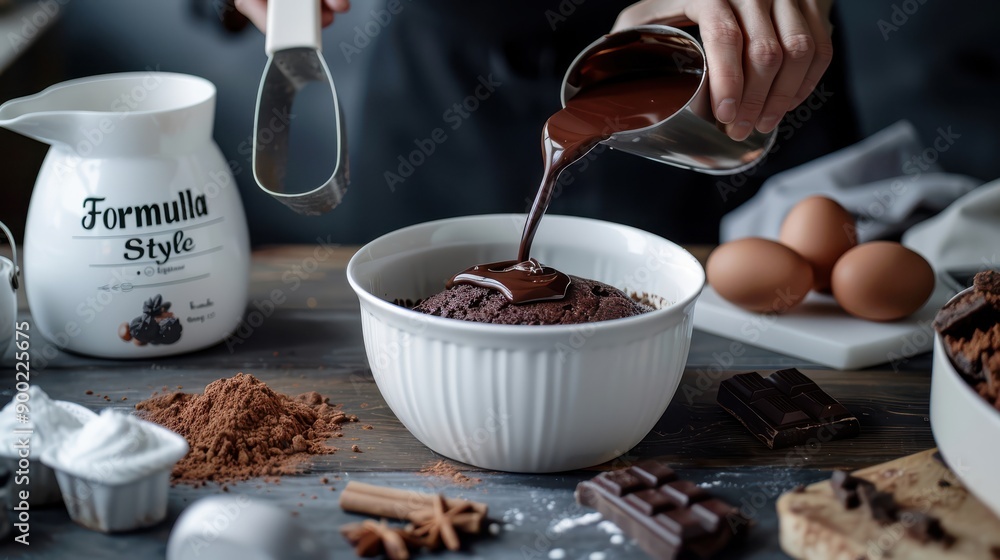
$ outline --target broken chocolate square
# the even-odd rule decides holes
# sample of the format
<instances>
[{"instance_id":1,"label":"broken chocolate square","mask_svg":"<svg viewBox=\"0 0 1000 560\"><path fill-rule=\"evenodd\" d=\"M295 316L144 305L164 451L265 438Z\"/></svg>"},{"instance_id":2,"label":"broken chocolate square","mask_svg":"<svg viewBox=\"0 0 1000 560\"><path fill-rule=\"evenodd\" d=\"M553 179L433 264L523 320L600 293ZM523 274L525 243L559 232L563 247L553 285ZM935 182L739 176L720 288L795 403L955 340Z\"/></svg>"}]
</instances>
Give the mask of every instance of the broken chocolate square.
<instances>
[{"instance_id":1,"label":"broken chocolate square","mask_svg":"<svg viewBox=\"0 0 1000 560\"><path fill-rule=\"evenodd\" d=\"M717 403L730 413L767 446L772 449L804 444L815 438L822 442L857 436L860 432L860 422L842 404L825 392L814 382L796 369L785 369L773 373L765 378L754 372L736 375L722 382L717 397Z\"/></svg>"}]
</instances>

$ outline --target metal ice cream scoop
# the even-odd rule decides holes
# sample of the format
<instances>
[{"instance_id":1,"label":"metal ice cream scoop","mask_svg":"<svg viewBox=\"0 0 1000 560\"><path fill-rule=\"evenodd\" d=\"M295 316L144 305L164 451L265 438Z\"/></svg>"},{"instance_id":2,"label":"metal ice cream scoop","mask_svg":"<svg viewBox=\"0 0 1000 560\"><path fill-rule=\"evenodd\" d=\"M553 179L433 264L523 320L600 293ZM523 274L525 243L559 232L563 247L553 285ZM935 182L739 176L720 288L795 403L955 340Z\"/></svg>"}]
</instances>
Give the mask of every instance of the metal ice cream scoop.
<instances>
[{"instance_id":1,"label":"metal ice cream scoop","mask_svg":"<svg viewBox=\"0 0 1000 560\"><path fill-rule=\"evenodd\" d=\"M268 2L265 50L269 56L259 88L254 128L253 157L254 177L260 188L300 214L316 215L329 211L338 205L347 189L349 180L346 135L343 116L331 75L321 52L320 15L320 0L278 0ZM305 86L313 82L329 85L333 105L330 117L334 120L337 149L322 161L330 161L333 167L330 176L324 183L313 189L290 188L286 181L288 165L288 148L291 122L287 119L278 126L271 126L277 116L290 114L295 97ZM316 117L328 118L325 114Z\"/></svg>"}]
</instances>

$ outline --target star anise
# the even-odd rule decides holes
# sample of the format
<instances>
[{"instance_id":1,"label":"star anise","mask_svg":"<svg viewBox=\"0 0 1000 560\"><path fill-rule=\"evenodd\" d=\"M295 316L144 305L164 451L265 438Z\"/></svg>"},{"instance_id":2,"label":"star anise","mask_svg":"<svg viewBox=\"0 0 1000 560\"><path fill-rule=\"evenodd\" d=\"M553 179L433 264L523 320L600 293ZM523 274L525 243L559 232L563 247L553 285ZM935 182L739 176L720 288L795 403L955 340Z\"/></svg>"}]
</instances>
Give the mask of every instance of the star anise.
<instances>
[{"instance_id":1,"label":"star anise","mask_svg":"<svg viewBox=\"0 0 1000 560\"><path fill-rule=\"evenodd\" d=\"M422 540L424 546L432 550L437 550L443 544L448 550L457 551L461 549L461 543L457 533L456 526L467 525L462 522L472 510L472 502L465 502L449 509L443 496L435 495L433 502L433 509L427 513L423 510L412 517L416 520L406 528L413 536Z\"/></svg>"},{"instance_id":2,"label":"star anise","mask_svg":"<svg viewBox=\"0 0 1000 560\"><path fill-rule=\"evenodd\" d=\"M389 560L406 560L410 558L409 550L410 546L419 547L422 543L406 531L399 528L390 527L385 521L377 522L370 520L366 520L359 523L348 524L341 528L341 533L355 549L355 553L360 557L373 557L384 553Z\"/></svg>"}]
</instances>

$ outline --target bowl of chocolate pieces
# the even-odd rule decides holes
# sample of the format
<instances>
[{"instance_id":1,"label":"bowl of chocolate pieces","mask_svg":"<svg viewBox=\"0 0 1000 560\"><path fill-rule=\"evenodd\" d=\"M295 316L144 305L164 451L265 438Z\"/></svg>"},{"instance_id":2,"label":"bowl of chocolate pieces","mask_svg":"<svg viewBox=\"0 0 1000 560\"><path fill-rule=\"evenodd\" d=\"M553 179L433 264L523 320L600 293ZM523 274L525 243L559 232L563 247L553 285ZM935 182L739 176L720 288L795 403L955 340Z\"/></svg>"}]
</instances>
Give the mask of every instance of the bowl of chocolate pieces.
<instances>
[{"instance_id":1,"label":"bowl of chocolate pieces","mask_svg":"<svg viewBox=\"0 0 1000 560\"><path fill-rule=\"evenodd\" d=\"M930 414L932 430L941 454L964 484L996 514L1000 516L1000 477L995 476L1000 460L1000 401L1000 270L984 270L975 275L973 286L957 294L938 313L933 324L936 334L933 357Z\"/></svg>"},{"instance_id":2,"label":"bowl of chocolate pieces","mask_svg":"<svg viewBox=\"0 0 1000 560\"><path fill-rule=\"evenodd\" d=\"M366 350L375 381L391 410L417 439L441 455L482 468L520 472L552 472L594 466L625 453L649 432L664 412L678 386L691 344L694 304L705 283L704 269L691 254L665 239L628 226L578 217L548 216L541 222L527 256L522 236L526 217L512 214L464 217L425 223L392 232L362 247L347 266L348 280L359 297Z\"/></svg>"}]
</instances>

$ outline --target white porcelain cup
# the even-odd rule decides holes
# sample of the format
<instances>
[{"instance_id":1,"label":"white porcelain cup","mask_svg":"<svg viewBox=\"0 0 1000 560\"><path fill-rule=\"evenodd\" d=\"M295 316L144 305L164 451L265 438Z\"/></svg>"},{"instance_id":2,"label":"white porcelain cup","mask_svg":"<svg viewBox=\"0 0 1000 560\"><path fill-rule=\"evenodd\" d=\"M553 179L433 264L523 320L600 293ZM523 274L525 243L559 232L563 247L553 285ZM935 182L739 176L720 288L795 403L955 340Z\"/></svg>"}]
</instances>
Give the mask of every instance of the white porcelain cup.
<instances>
[{"instance_id":1,"label":"white porcelain cup","mask_svg":"<svg viewBox=\"0 0 1000 560\"><path fill-rule=\"evenodd\" d=\"M15 324L17 316L17 302L16 295L18 268L14 261L0 256L0 358L2 358L12 343L15 333ZM0 231L7 236L13 250L13 255L16 262L16 248L12 235L6 226L0 221Z\"/></svg>"}]
</instances>

